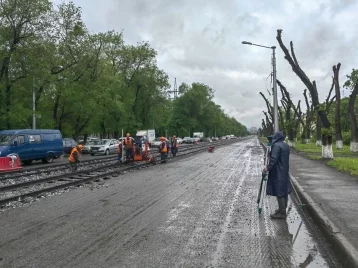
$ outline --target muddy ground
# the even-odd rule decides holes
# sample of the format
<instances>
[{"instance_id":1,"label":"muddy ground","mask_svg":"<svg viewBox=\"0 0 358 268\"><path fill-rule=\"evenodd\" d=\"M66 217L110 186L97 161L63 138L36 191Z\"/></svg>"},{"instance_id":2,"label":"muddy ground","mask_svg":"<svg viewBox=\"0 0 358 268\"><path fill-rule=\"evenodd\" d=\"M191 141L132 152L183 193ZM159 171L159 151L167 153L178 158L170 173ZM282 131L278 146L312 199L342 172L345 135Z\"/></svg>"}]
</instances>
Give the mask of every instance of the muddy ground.
<instances>
[{"instance_id":1,"label":"muddy ground","mask_svg":"<svg viewBox=\"0 0 358 268\"><path fill-rule=\"evenodd\" d=\"M256 202L263 163L263 152L256 137L214 150L214 154L206 152L183 159L137 171L127 173L98 184L95 183L32 203L19 208L9 209L0 213L0 267L154 267L328 267L340 267L329 246L321 236L313 222L290 199L289 204L290 208L287 220L271 220L268 215L276 209L275 198L266 198L262 216L258 214Z\"/></svg>"}]
</instances>

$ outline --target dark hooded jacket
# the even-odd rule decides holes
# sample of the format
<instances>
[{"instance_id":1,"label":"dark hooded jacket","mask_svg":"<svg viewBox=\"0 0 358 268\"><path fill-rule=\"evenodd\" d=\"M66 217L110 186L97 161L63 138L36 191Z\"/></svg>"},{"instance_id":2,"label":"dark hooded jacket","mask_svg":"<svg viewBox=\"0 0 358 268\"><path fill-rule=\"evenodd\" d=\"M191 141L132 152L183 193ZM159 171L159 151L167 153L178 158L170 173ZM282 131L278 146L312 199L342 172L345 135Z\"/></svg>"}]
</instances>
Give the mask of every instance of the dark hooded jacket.
<instances>
[{"instance_id":1,"label":"dark hooded jacket","mask_svg":"<svg viewBox=\"0 0 358 268\"><path fill-rule=\"evenodd\" d=\"M290 150L288 145L284 142L285 136L280 130L273 135L272 144L271 148L270 153L269 163L267 167L269 173L267 185L267 195L281 197L287 196L292 190L289 175L289 158Z\"/></svg>"}]
</instances>

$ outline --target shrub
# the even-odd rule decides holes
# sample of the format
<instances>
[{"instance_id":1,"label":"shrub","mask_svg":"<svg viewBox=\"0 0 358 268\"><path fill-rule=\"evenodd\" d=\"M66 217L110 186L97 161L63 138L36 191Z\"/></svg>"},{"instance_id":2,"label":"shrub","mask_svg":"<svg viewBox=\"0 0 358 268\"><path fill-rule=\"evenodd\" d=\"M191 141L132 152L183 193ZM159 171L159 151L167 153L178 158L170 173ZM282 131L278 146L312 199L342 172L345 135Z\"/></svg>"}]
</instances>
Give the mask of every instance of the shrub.
<instances>
[{"instance_id":1,"label":"shrub","mask_svg":"<svg viewBox=\"0 0 358 268\"><path fill-rule=\"evenodd\" d=\"M346 145L350 145L351 139L351 131L347 131L349 132L342 132L343 143Z\"/></svg>"}]
</instances>

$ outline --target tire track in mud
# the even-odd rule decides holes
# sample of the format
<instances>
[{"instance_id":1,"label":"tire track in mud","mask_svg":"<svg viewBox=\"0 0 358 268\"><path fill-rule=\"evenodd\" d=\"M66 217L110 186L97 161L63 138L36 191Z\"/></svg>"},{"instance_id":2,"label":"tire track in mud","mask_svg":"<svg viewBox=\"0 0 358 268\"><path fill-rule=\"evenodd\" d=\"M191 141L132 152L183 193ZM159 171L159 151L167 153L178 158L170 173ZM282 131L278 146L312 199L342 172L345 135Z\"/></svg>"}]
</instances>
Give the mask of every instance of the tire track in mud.
<instances>
[{"instance_id":1,"label":"tire track in mud","mask_svg":"<svg viewBox=\"0 0 358 268\"><path fill-rule=\"evenodd\" d=\"M27 228L32 231L27 233L28 237L22 237L22 231L12 232L13 239L7 240L6 245L6 250L13 248L14 252L19 251L19 245L21 249L16 258L33 261L32 252L37 252L36 258L48 259L49 256L55 256L57 250L54 250L53 246L63 251L67 251L65 255L70 257L77 253L85 246L92 242L94 237L107 233L114 225L110 226L105 230L103 226L107 227L109 223L113 222L114 215L109 214L103 207L109 204L113 199L117 198L123 194L125 198L118 206L124 205L136 209L135 212L131 208L131 213L120 211L117 217L125 217L134 213L139 209L167 191L168 188L175 189L179 187L183 183L182 187L186 187L185 178L178 178L181 180L170 180L169 182L163 178L158 179L155 175L150 178L153 180L143 184L146 178L146 169L132 174L120 175L121 181L119 192L117 192L106 189L107 194L101 196L99 200L83 203L76 207L76 202L70 205L67 213L47 219L42 216L38 217L27 217L23 224L26 225L30 221L37 224L36 228ZM152 173L157 172L166 177L169 168L163 171L164 166L159 165L152 167ZM173 163L172 166L176 166L182 162L184 166L193 159L197 159L201 156L192 156L187 159L181 159ZM146 199L142 198L133 205L127 204L132 202L132 189L134 194L139 191L138 197L142 194L146 196ZM210 154L210 157L205 157L206 167L221 160L215 159L215 155ZM83 221L89 214L94 220L93 224L89 226L88 222ZM193 170L187 177L191 178L196 176L197 170ZM29 241L39 241L36 243L32 243L31 247L21 246L29 244ZM73 234L76 239L68 238L68 233ZM67 261L64 259L60 259L58 265ZM127 175L132 178L135 177L135 180L126 179ZM79 189L79 191L90 191L87 189ZM38 203L34 207L45 205ZM225 150L224 146L217 151ZM163 191L163 186L161 182L164 182L165 187ZM158 190L154 191L158 185L160 186ZM68 195L74 195L77 193L73 192ZM137 176L141 176L137 181ZM108 182L114 182L114 178L112 180ZM73 250L67 250L72 247ZM148 191L151 192L148 196ZM71 222L71 227L68 226ZM78 267L81 267L81 262ZM29 207L30 210L34 208ZM129 222L136 222L134 220ZM98 192L103 190L99 189Z\"/></svg>"},{"instance_id":2,"label":"tire track in mud","mask_svg":"<svg viewBox=\"0 0 358 268\"><path fill-rule=\"evenodd\" d=\"M237 167L242 165L241 160L247 156L243 153L233 161L229 162L228 160L234 158L234 155L242 152L247 148L248 144L246 143L244 144L239 144L238 148L234 148L239 151L231 152L226 158L225 156L224 162L228 166L224 166L216 171L226 178L218 191L218 192L225 195L227 192L226 188L233 179L234 181L235 173L237 171ZM179 263L179 267L185 266L188 262L192 261L193 252L200 250L194 250L198 245L198 238L201 237L202 233L206 231L201 227L196 227L191 236L189 240L186 244L184 250L184 254L181 259ZM209 219L213 219L217 218L217 217L212 209L211 205L202 216L204 222ZM207 200L204 200L209 203L213 203L213 200L210 200L212 196L209 196ZM222 168L223 169L230 172L229 175L223 174ZM222 200L215 200L216 203L220 203ZM212 232L212 230L209 231ZM217 231L214 232L217 233Z\"/></svg>"},{"instance_id":3,"label":"tire track in mud","mask_svg":"<svg viewBox=\"0 0 358 268\"><path fill-rule=\"evenodd\" d=\"M263 214L258 214L256 201L261 177L262 164L261 168L259 163L263 164L262 153L259 143L256 140L252 149L252 158L250 162L250 172L245 175L246 179L243 185L243 189L240 201L236 205L238 209L233 217L234 223L236 223L225 238L225 248L218 266L233 267L288 267L292 267L292 263L290 259L291 250L288 243L289 233L283 228L283 221L273 221L268 217L275 203L275 199L266 197L264 198Z\"/></svg>"},{"instance_id":4,"label":"tire track in mud","mask_svg":"<svg viewBox=\"0 0 358 268\"><path fill-rule=\"evenodd\" d=\"M48 226L43 225L25 238L21 240L21 230L17 227L18 235L4 236L4 238L18 237L18 240L4 244L3 254L11 254L11 251L16 251L18 262L14 256L7 260L6 264L12 263L13 267L21 267L24 263L36 267L145 267L159 268L164 267L290 267L299 264L293 255L295 250L303 248L297 242L293 245L285 224L272 222L268 217L276 203L274 198L265 198L263 214L258 217L256 201L261 175L263 150L255 138L217 149L213 154L204 153L164 165L160 165L119 176L119 180L113 179L109 181L114 188L100 189L91 194L92 199L87 198L80 204L61 211L59 217L51 217ZM82 189L82 195L88 190ZM69 196L76 194L74 190ZM32 217L31 221L38 220ZM41 217L37 223L42 222ZM77 200L82 199L79 195Z\"/></svg>"},{"instance_id":5,"label":"tire track in mud","mask_svg":"<svg viewBox=\"0 0 358 268\"><path fill-rule=\"evenodd\" d=\"M149 232L147 226L151 224L154 226L156 226L152 224L159 219L157 218L163 218L167 213L167 209L172 206L174 202L179 202L179 205L180 209L176 211L175 217L173 217L173 209L170 213L172 220L179 217L181 211L190 207L190 202L183 203L183 201L180 202L178 200L187 196L189 192L192 192L202 180L206 178L206 176L198 176L201 175L209 175L205 174L208 170L205 166L200 169L196 171L199 173L195 176L191 176L179 184L182 186L186 186L184 191L183 191L177 196L168 202L165 208L158 212L157 217L153 218L153 220L148 222L145 227L140 230L134 234L131 238L127 240L125 244L128 244L132 242L131 239L139 238L141 234L144 238L148 236L148 234L145 234L145 231ZM131 248L134 253L136 248L134 247L144 241L138 239L138 241L134 241ZM224 158L220 158L213 163L208 164L210 167L226 160ZM141 258L141 254L132 253L131 259L136 259ZM220 170L215 170L214 173L209 174L212 176L216 173L220 173ZM213 155L212 157L203 160L212 160ZM175 188L170 191L179 191ZM109 259L114 256L110 256L105 260L109 260ZM151 227L150 230L154 230ZM188 185L188 183L193 182ZM161 223L159 221L158 225ZM194 181L192 180L197 179Z\"/></svg>"},{"instance_id":6,"label":"tire track in mud","mask_svg":"<svg viewBox=\"0 0 358 268\"><path fill-rule=\"evenodd\" d=\"M104 234L90 245L74 256L69 258L69 263L75 260L79 265L83 265L85 263L90 263L91 255L95 253L97 254L103 252L104 256L112 246L118 246L118 244L125 245L132 239L138 236L138 234L144 231L146 227L157 219L153 215L143 216L143 214L155 204L159 206L158 202L163 201L164 207L156 213L161 213L168 207L170 207L172 202L180 198L203 179L200 175L208 169L203 170L199 169L193 174L189 174L189 177L183 178L180 180L173 180L170 184L166 184L164 189L160 189L160 192L165 192L159 198L154 194L148 196L148 192L150 192L158 187L158 185L151 182L147 184L153 186L151 187L142 186L142 191L135 195L138 196L147 193L147 197L156 197L154 201L150 201L152 205L150 206L144 206L134 211L124 219L119 222L115 222L108 228L111 230ZM134 232L129 235L127 234L132 222L137 222L139 221L143 227ZM165 203L163 200L172 194L172 192L176 192L174 197L170 201ZM135 197L131 197L123 202L126 203ZM224 160L219 158L216 162L214 158L216 164ZM185 159L184 163L188 163L191 159ZM105 259L107 260L113 255L111 254ZM142 203L147 205L149 200ZM145 218L142 220L138 219L138 217ZM216 156L214 156L213 154L209 160ZM158 181L158 177L153 179ZM225 150L225 148L221 148L220 149ZM162 170L163 174L166 172ZM147 212L146 215L151 213ZM159 175L159 181L161 180ZM133 186L135 189L137 186ZM124 240L123 237L127 237Z\"/></svg>"},{"instance_id":7,"label":"tire track in mud","mask_svg":"<svg viewBox=\"0 0 358 268\"><path fill-rule=\"evenodd\" d=\"M195 194L195 186L207 178L209 172L210 174L210 178L215 178L215 175L222 173L222 169L216 169L211 173L206 169L207 172L202 174L203 175L200 180L196 182L194 186L171 202L168 207L172 206L175 202L179 202L178 209L173 208L170 212L163 210L158 214L162 214L160 218L154 220L159 224L152 224L151 228L143 230L142 238L132 242L130 252L122 259L124 267L131 266L143 267L144 264L147 267L158 267L154 265L150 266L147 261L148 258L152 259L155 258L160 259L161 267L165 267L165 260L168 260L168 265L172 265L169 263L179 263L182 258L182 250L176 249L172 249L171 246L177 247L176 246L177 239L171 239L173 236L182 240L186 233L191 231L184 226L180 228L176 225L172 225L172 223L184 221L182 212L192 207L191 203L198 204L193 202L198 198ZM148 239L148 241L159 240L164 243L163 238L152 239L154 232L156 235L160 234L168 234L172 237L168 237L167 241L172 241L166 248L159 253L157 252L147 252L149 247L156 249L154 244L147 245L144 239ZM201 202L206 203L210 196L206 196L207 199L200 199ZM215 163L224 162L228 158L223 158L219 160ZM162 219L166 218L168 220L163 220L165 223L165 228L163 225ZM173 217L173 211L175 211L175 217ZM176 255L172 255L174 251ZM231 168L226 170L232 170ZM184 243L186 242L182 241L180 242ZM165 252L169 250L171 252ZM134 261L136 265L133 264Z\"/></svg>"},{"instance_id":8,"label":"tire track in mud","mask_svg":"<svg viewBox=\"0 0 358 268\"><path fill-rule=\"evenodd\" d=\"M215 267L217 267L220 260L222 256L222 252L225 246L223 242L224 242L224 239L228 232L229 228L229 226L232 222L232 218L233 212L236 207L235 206L239 199L239 193L240 195L242 189L242 185L246 177L245 174L247 174L249 170L251 161L251 149L250 149L245 152L243 156L245 158L246 156L245 163L245 167L241 174L239 183L238 184L236 188L235 193L231 201L229 206L229 210L226 215L225 220L222 227L221 226L220 234L221 232L220 237L218 241L216 250L213 255L213 259L211 265ZM236 171L238 170L233 170L233 174Z\"/></svg>"}]
</instances>

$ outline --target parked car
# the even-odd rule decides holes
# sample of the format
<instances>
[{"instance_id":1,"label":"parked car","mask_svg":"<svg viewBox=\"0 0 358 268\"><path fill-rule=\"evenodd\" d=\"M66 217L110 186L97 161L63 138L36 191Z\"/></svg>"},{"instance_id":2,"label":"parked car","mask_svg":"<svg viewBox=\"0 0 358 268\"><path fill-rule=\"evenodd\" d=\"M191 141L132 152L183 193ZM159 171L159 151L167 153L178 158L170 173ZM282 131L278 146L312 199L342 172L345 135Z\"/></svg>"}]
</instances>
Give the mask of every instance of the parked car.
<instances>
[{"instance_id":1,"label":"parked car","mask_svg":"<svg viewBox=\"0 0 358 268\"><path fill-rule=\"evenodd\" d=\"M43 163L52 163L54 159L60 157L63 153L63 146L62 135L59 130L44 130L38 129L34 130L28 129L24 129L22 130L8 130L0 131L0 157L9 155L10 154L15 154L19 155L21 161L25 164L31 164L33 160L42 160Z\"/></svg>"},{"instance_id":2,"label":"parked car","mask_svg":"<svg viewBox=\"0 0 358 268\"><path fill-rule=\"evenodd\" d=\"M114 139L102 139L95 145L91 146L90 153L92 156L96 154L99 154L108 155L112 153L116 153L118 148L118 144L119 144L118 140Z\"/></svg>"},{"instance_id":3,"label":"parked car","mask_svg":"<svg viewBox=\"0 0 358 268\"><path fill-rule=\"evenodd\" d=\"M77 144L75 140L71 138L64 138L63 141L63 150L64 154L70 154L73 148L77 146Z\"/></svg>"},{"instance_id":4,"label":"parked car","mask_svg":"<svg viewBox=\"0 0 358 268\"><path fill-rule=\"evenodd\" d=\"M160 137L157 138L156 137L154 141L152 141L151 146L153 148L158 148L160 145ZM165 137L166 142L170 142L169 143L171 142L166 138Z\"/></svg>"},{"instance_id":5,"label":"parked car","mask_svg":"<svg viewBox=\"0 0 358 268\"><path fill-rule=\"evenodd\" d=\"M182 139L178 137L179 138L175 138L177 139L177 143L180 144L184 143L183 142L183 139Z\"/></svg>"},{"instance_id":6,"label":"parked car","mask_svg":"<svg viewBox=\"0 0 358 268\"><path fill-rule=\"evenodd\" d=\"M97 145L99 142L99 140L92 140L94 141L89 141L84 145L82 150L81 153L85 154L89 154L92 146L95 145Z\"/></svg>"},{"instance_id":7,"label":"parked car","mask_svg":"<svg viewBox=\"0 0 358 268\"><path fill-rule=\"evenodd\" d=\"M195 138L187 137L185 137L183 141L183 143L192 144L196 141L195 140ZM199 140L198 137L196 140Z\"/></svg>"},{"instance_id":8,"label":"parked car","mask_svg":"<svg viewBox=\"0 0 358 268\"><path fill-rule=\"evenodd\" d=\"M88 137L87 140L87 142L92 141L100 141L100 139L95 137Z\"/></svg>"},{"instance_id":9,"label":"parked car","mask_svg":"<svg viewBox=\"0 0 358 268\"><path fill-rule=\"evenodd\" d=\"M158 147L160 144L160 138L158 137L154 139L155 140L151 142L151 147Z\"/></svg>"},{"instance_id":10,"label":"parked car","mask_svg":"<svg viewBox=\"0 0 358 268\"><path fill-rule=\"evenodd\" d=\"M192 143L192 138L190 137L184 137L183 142L184 143Z\"/></svg>"}]
</instances>

